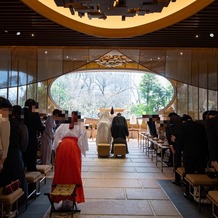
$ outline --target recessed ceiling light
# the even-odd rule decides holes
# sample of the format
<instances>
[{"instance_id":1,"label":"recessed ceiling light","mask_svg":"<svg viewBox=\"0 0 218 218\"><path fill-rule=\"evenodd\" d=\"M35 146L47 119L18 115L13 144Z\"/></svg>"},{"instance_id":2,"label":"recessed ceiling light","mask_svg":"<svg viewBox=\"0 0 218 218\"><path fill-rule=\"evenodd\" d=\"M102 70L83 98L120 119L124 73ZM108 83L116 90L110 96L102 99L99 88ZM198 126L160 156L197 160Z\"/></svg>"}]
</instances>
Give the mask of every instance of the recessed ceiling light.
<instances>
[{"instance_id":1,"label":"recessed ceiling light","mask_svg":"<svg viewBox=\"0 0 218 218\"><path fill-rule=\"evenodd\" d=\"M16 35L21 35L21 32L17 32Z\"/></svg>"},{"instance_id":2,"label":"recessed ceiling light","mask_svg":"<svg viewBox=\"0 0 218 218\"><path fill-rule=\"evenodd\" d=\"M195 35L195 38L199 38L199 35Z\"/></svg>"},{"instance_id":3,"label":"recessed ceiling light","mask_svg":"<svg viewBox=\"0 0 218 218\"><path fill-rule=\"evenodd\" d=\"M5 33L8 33L8 30L4 30Z\"/></svg>"},{"instance_id":4,"label":"recessed ceiling light","mask_svg":"<svg viewBox=\"0 0 218 218\"><path fill-rule=\"evenodd\" d=\"M214 34L212 33L210 33L210 37L214 37Z\"/></svg>"},{"instance_id":5,"label":"recessed ceiling light","mask_svg":"<svg viewBox=\"0 0 218 218\"><path fill-rule=\"evenodd\" d=\"M31 35L33 38L35 36L33 32Z\"/></svg>"},{"instance_id":6,"label":"recessed ceiling light","mask_svg":"<svg viewBox=\"0 0 218 218\"><path fill-rule=\"evenodd\" d=\"M183 55L183 52L180 52L180 55Z\"/></svg>"},{"instance_id":7,"label":"recessed ceiling light","mask_svg":"<svg viewBox=\"0 0 218 218\"><path fill-rule=\"evenodd\" d=\"M46 51L43 53L47 54L49 52Z\"/></svg>"}]
</instances>

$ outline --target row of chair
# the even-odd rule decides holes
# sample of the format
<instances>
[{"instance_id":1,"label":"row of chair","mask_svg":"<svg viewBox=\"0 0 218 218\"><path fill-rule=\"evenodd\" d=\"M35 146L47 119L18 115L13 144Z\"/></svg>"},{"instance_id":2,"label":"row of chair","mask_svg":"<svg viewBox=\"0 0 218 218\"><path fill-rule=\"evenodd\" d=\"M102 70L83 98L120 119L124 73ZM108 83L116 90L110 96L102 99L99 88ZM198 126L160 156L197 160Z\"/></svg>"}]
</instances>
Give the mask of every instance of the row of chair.
<instances>
[{"instance_id":1,"label":"row of chair","mask_svg":"<svg viewBox=\"0 0 218 218\"><path fill-rule=\"evenodd\" d=\"M183 181L189 185L189 195L193 197L198 203L199 207L199 211L201 211L201 204L206 201L207 202L211 202L212 206L212 212L215 218L216 217L218 216L218 215L215 214L215 207L218 206L218 192L217 188L218 186L218 182L217 178L212 178L207 175L209 173L213 173L215 169L211 168L206 168L205 171L206 174L186 174L185 171L184 167L180 167L176 169L176 173L180 174L181 180L182 181Z\"/></svg>"},{"instance_id":2,"label":"row of chair","mask_svg":"<svg viewBox=\"0 0 218 218\"><path fill-rule=\"evenodd\" d=\"M52 166L50 165L37 165L37 171L31 172L26 172L25 174L27 182L28 188L28 195L26 201L26 207L27 209L29 199L33 196L36 198L38 192L40 192L40 186L41 182L47 183L46 182L46 177L48 173L52 168ZM18 211L18 202L20 198L24 195L24 191L20 188L19 188L13 192L7 195L6 195L2 193L3 187L0 187L0 203L1 209L0 207L1 214L1 218L3 218L4 214L4 206L9 205L14 205L15 203L15 210Z\"/></svg>"}]
</instances>

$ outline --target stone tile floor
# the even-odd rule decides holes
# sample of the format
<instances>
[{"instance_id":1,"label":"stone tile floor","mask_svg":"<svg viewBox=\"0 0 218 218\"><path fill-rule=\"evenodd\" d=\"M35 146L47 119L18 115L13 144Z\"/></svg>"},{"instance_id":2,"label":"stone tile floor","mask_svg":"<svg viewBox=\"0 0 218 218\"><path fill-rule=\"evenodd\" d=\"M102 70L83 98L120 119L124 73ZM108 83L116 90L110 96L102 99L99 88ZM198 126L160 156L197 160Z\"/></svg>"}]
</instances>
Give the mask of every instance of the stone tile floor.
<instances>
[{"instance_id":1,"label":"stone tile floor","mask_svg":"<svg viewBox=\"0 0 218 218\"><path fill-rule=\"evenodd\" d=\"M162 179L171 180L173 177L173 173L172 168L164 168L164 172L161 173L160 167L156 167L155 162L151 162L150 158L146 157L144 153L139 149L137 141L132 139L128 142L129 152L125 159L121 158L98 158L95 142L89 141L89 150L86 157L83 157L82 175L86 201L85 203L78 204L79 209L81 209L81 212L74 215L75 218L98 218L105 218L109 217L113 218L142 217L177 217L181 217L181 215L166 194L162 189L157 180ZM66 216L66 214L57 214L51 217L61 217Z\"/></svg>"},{"instance_id":2,"label":"stone tile floor","mask_svg":"<svg viewBox=\"0 0 218 218\"><path fill-rule=\"evenodd\" d=\"M96 149L96 145L94 141L89 141L89 150L86 157L83 157L82 166L82 175L86 201L85 203L78 204L78 207L82 212L74 214L73 218L140 218L144 217L149 218L153 218L157 217L164 218L190 217L187 212L187 216L182 216L164 190L158 181L165 181L173 188L169 189L176 194L172 194L174 196L178 195L180 197L179 204L183 203L189 205L192 210L193 206L189 204L188 200L184 199L182 190L171 183L174 176L173 169L169 167L165 167L162 174L159 164L157 167L153 159L153 163L138 146L138 141L132 139L128 142L129 152L125 159L119 158L98 158ZM28 210L20 214L18 218L37 218L41 217L45 218L49 218L49 203L47 197L42 194L37 199L30 203ZM47 184L42 186L41 192L48 192L52 180L53 172L50 173ZM70 214L64 213L53 213L52 218L71 218ZM196 208L195 211L196 217L201 217ZM206 217L211 217L211 213L210 216L203 216Z\"/></svg>"}]
</instances>

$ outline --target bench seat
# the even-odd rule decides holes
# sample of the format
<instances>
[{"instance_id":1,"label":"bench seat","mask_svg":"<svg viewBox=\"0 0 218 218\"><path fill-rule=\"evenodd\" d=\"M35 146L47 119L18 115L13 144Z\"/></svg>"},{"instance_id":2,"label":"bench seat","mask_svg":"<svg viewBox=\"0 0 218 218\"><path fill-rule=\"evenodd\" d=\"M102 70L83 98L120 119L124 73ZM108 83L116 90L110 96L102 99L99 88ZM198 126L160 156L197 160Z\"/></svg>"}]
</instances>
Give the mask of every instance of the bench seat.
<instances>
[{"instance_id":1,"label":"bench seat","mask_svg":"<svg viewBox=\"0 0 218 218\"><path fill-rule=\"evenodd\" d=\"M114 158L117 158L115 157L120 156L124 158L126 157L126 144L114 144Z\"/></svg>"},{"instance_id":2,"label":"bench seat","mask_svg":"<svg viewBox=\"0 0 218 218\"><path fill-rule=\"evenodd\" d=\"M27 200L32 196L34 195L36 198L37 194L37 190L39 193L40 189L40 181L42 177L42 174L40 172L36 171L31 171L33 172L25 172L25 176L27 181L28 187L28 195Z\"/></svg>"},{"instance_id":3,"label":"bench seat","mask_svg":"<svg viewBox=\"0 0 218 218\"><path fill-rule=\"evenodd\" d=\"M202 195L202 191L204 187L207 187L212 188L216 187L218 183L216 178L214 179L213 179L209 177L205 174L186 174L184 179L189 185L189 189L190 195L197 199L199 203L199 212L201 209L201 203L203 202ZM198 196L195 195L193 191L194 187L197 188L197 189L199 192Z\"/></svg>"},{"instance_id":4,"label":"bench seat","mask_svg":"<svg viewBox=\"0 0 218 218\"><path fill-rule=\"evenodd\" d=\"M207 195L207 198L211 201L212 205L212 212L213 216L217 218L218 216L217 212L216 214L215 212L215 208L217 208L218 206L218 191L216 190L212 191L209 191Z\"/></svg>"},{"instance_id":5,"label":"bench seat","mask_svg":"<svg viewBox=\"0 0 218 218\"><path fill-rule=\"evenodd\" d=\"M16 206L16 211L18 211L18 201L24 194L24 190L23 192L22 188L19 188L13 192L7 195L5 195L2 193L3 187L1 187L0 190L0 200L1 210L0 208L1 214L1 218L5 217L4 216L4 206L7 205L13 205L15 202Z\"/></svg>"},{"instance_id":6,"label":"bench seat","mask_svg":"<svg viewBox=\"0 0 218 218\"><path fill-rule=\"evenodd\" d=\"M98 155L98 157L109 157L110 155L110 144L108 143L99 143L97 147Z\"/></svg>"},{"instance_id":7,"label":"bench seat","mask_svg":"<svg viewBox=\"0 0 218 218\"><path fill-rule=\"evenodd\" d=\"M51 171L52 167L52 165L36 165L37 171L38 171L42 174L40 182L44 181L44 184L46 184L46 177L49 171Z\"/></svg>"}]
</instances>

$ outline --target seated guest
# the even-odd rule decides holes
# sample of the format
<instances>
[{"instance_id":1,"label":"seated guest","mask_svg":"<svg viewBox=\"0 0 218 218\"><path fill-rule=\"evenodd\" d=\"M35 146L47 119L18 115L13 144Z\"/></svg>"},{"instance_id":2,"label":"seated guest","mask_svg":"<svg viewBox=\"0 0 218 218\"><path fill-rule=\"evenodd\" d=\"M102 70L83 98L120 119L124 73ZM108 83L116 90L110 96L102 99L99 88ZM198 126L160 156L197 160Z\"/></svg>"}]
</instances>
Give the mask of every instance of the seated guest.
<instances>
[{"instance_id":1,"label":"seated guest","mask_svg":"<svg viewBox=\"0 0 218 218\"><path fill-rule=\"evenodd\" d=\"M130 153L128 152L128 148L126 138L127 137L129 136L128 126L125 117L122 116L121 113L118 113L117 116L114 117L112 121L111 132L111 134L113 138L111 153L113 154L114 152L114 145L115 141L117 144L116 140L120 142L118 143L122 143L126 144L126 153Z\"/></svg>"},{"instance_id":2,"label":"seated guest","mask_svg":"<svg viewBox=\"0 0 218 218\"><path fill-rule=\"evenodd\" d=\"M81 153L85 156L88 149L88 143L87 132L83 125L80 124L80 117L77 111L72 113L71 123L62 123L56 130L54 136L53 146L52 148L55 152L55 161L54 176L52 184L54 185L61 184L76 184L76 202L81 203L85 201L81 173L82 164L82 160ZM65 204L67 200L73 201L73 196L67 196L65 197L61 196L59 197L55 197L54 202L57 203L63 200L63 204Z\"/></svg>"}]
</instances>

